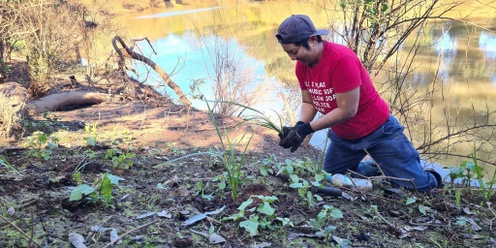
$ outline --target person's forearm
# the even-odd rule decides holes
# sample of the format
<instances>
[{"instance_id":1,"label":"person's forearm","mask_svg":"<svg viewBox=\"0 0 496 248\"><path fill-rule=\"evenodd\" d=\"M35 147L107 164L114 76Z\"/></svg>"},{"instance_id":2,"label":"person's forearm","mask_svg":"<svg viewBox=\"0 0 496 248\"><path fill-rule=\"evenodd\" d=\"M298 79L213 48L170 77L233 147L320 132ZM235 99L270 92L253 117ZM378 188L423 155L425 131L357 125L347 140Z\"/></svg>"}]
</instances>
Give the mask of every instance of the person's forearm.
<instances>
[{"instance_id":1,"label":"person's forearm","mask_svg":"<svg viewBox=\"0 0 496 248\"><path fill-rule=\"evenodd\" d=\"M356 113L344 111L339 108L337 108L318 119L311 121L310 124L313 130L316 131L331 127L338 124L348 120L354 117Z\"/></svg>"},{"instance_id":2,"label":"person's forearm","mask_svg":"<svg viewBox=\"0 0 496 248\"><path fill-rule=\"evenodd\" d=\"M302 121L306 123L310 122L314 119L317 112L317 111L311 103L307 103L303 102L301 108L300 112L299 121Z\"/></svg>"}]
</instances>

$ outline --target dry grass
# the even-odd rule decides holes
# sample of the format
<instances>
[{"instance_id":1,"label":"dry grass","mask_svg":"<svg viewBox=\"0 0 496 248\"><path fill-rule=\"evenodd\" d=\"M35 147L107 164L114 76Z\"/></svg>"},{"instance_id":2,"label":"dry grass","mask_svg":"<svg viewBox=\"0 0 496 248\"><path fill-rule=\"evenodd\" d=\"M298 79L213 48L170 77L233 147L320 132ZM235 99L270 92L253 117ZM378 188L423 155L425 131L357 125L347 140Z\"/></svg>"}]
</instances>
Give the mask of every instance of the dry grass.
<instances>
[{"instance_id":1,"label":"dry grass","mask_svg":"<svg viewBox=\"0 0 496 248\"><path fill-rule=\"evenodd\" d=\"M19 122L20 116L19 112L24 107L24 102L17 97L7 97L0 94L0 139L7 139L11 138L15 130L18 130L20 126Z\"/></svg>"}]
</instances>

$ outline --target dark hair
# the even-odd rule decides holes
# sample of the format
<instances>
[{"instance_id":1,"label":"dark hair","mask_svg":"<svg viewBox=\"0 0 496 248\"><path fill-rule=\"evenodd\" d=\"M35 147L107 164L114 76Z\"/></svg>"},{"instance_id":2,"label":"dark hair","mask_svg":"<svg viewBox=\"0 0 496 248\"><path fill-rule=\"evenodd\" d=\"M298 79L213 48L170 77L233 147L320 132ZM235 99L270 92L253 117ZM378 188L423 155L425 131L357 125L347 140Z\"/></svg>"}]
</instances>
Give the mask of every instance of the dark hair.
<instances>
[{"instance_id":1,"label":"dark hair","mask_svg":"<svg viewBox=\"0 0 496 248\"><path fill-rule=\"evenodd\" d=\"M308 42L309 40L310 39L307 39L293 43L297 46L302 46L308 50L310 50L310 46ZM321 36L322 35L316 35L318 43L321 43L323 40Z\"/></svg>"}]
</instances>

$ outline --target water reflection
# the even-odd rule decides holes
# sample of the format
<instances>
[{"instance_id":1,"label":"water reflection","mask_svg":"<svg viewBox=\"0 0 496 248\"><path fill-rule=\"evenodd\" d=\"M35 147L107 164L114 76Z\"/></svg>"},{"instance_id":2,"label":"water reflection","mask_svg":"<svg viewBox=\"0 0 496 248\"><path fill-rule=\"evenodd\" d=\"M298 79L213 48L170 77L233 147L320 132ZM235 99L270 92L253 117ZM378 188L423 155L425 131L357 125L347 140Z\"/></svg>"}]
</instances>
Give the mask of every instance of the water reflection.
<instances>
[{"instance_id":1,"label":"water reflection","mask_svg":"<svg viewBox=\"0 0 496 248\"><path fill-rule=\"evenodd\" d=\"M152 43L153 49L144 41L138 43L135 49L153 60L162 68L175 68L170 73L171 78L179 85L185 94L191 96L193 107L207 111L206 103L202 100L192 98L200 92L207 99L211 100L215 99L216 83L222 81L222 87L236 87L231 89L232 99L223 99L227 101L232 101L255 108L266 109L270 105L270 111L266 114L270 115L276 112L281 113L282 106L269 99L276 99L279 89L274 84L280 85L279 81L265 72L265 62L254 58L247 54L246 49L235 39L226 40L215 35L199 36L193 32L189 31L181 35L171 34ZM161 77L142 63L134 60L136 73L138 79L156 87L165 94L175 94L172 90L163 85ZM195 81L203 81L197 88L190 88ZM261 95L254 95L261 92L265 101L259 101ZM153 51L158 51L156 55Z\"/></svg>"},{"instance_id":2,"label":"water reflection","mask_svg":"<svg viewBox=\"0 0 496 248\"><path fill-rule=\"evenodd\" d=\"M177 11L160 13L151 15L147 15L138 17L138 19L157 18L167 17L179 15L191 14L209 11L217 9L223 8L223 6L218 6L220 7L214 7L198 9L194 9Z\"/></svg>"},{"instance_id":3,"label":"water reflection","mask_svg":"<svg viewBox=\"0 0 496 248\"><path fill-rule=\"evenodd\" d=\"M496 60L496 35L485 30L483 30L480 35L479 38L479 48L484 51L485 51L485 55L487 59L494 60Z\"/></svg>"}]
</instances>

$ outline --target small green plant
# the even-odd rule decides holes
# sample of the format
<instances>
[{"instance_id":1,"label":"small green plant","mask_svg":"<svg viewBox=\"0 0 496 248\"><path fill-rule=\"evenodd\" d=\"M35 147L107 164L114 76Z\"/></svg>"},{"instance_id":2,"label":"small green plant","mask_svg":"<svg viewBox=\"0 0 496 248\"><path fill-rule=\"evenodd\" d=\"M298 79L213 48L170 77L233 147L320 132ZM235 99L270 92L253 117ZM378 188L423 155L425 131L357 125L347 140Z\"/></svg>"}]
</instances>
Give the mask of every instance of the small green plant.
<instances>
[{"instance_id":1,"label":"small green plant","mask_svg":"<svg viewBox=\"0 0 496 248\"><path fill-rule=\"evenodd\" d=\"M57 125L59 124L60 117L55 114L56 113L50 112L45 112L44 114L43 112L43 117L47 122L52 124Z\"/></svg>"},{"instance_id":2,"label":"small green plant","mask_svg":"<svg viewBox=\"0 0 496 248\"><path fill-rule=\"evenodd\" d=\"M229 220L236 221L243 219L238 225L248 231L251 236L259 235L259 228L266 229L275 230L274 224L276 219L282 226L293 225L289 219L277 217L275 214L275 210L270 204L276 201L278 197L272 196L254 195L256 196L252 196L241 204L238 208L239 212L235 214L228 217L221 219L225 221ZM248 209L246 209L254 203L253 198L257 198L260 202L258 206ZM245 218L245 212L254 212L247 217L249 218Z\"/></svg>"},{"instance_id":3,"label":"small green plant","mask_svg":"<svg viewBox=\"0 0 496 248\"><path fill-rule=\"evenodd\" d=\"M96 146L98 134L97 129L98 122L96 123L90 124L86 124L85 127L85 131L86 133L91 135L90 137L86 137L85 140L87 141L87 145L92 147Z\"/></svg>"},{"instance_id":4,"label":"small green plant","mask_svg":"<svg viewBox=\"0 0 496 248\"><path fill-rule=\"evenodd\" d=\"M305 203L310 207L312 207L316 205L316 203L321 201L324 199L320 196L312 193L313 192L309 189L313 186L314 187L319 187L321 186L320 182L325 178L322 174L319 174L315 175L315 179L316 180L311 183L310 183L306 180L302 178L300 178L295 174L289 174L290 178L292 182L290 185L290 187L298 190L298 193Z\"/></svg>"},{"instance_id":5,"label":"small green plant","mask_svg":"<svg viewBox=\"0 0 496 248\"><path fill-rule=\"evenodd\" d=\"M406 206L411 205L415 203L419 202L418 206L417 207L418 211L423 215L426 215L426 211L425 207L421 201L421 200L415 197L409 197L406 201ZM413 208L409 208L408 210L410 214L411 213L413 212Z\"/></svg>"},{"instance_id":6,"label":"small green plant","mask_svg":"<svg viewBox=\"0 0 496 248\"><path fill-rule=\"evenodd\" d=\"M123 129L125 130L120 130L114 127L113 131L110 134L106 135L106 142L110 143L111 148L112 147L117 147L117 146L121 147L125 146L128 147L132 147L131 142L133 139L132 132L129 130Z\"/></svg>"},{"instance_id":7,"label":"small green plant","mask_svg":"<svg viewBox=\"0 0 496 248\"><path fill-rule=\"evenodd\" d=\"M265 176L269 173L273 174L273 169L277 169L276 175L288 175L291 180L290 187L298 190L298 193L305 203L310 207L323 200L321 196L314 194L310 189L313 187L321 187L323 186L321 182L325 179L326 173L321 170L319 166L312 162L308 159L304 160L296 159L297 160L290 159L286 159L284 163L278 162L274 155L262 160L261 174ZM312 177L313 175L314 181L310 182L302 177Z\"/></svg>"},{"instance_id":8,"label":"small green plant","mask_svg":"<svg viewBox=\"0 0 496 248\"><path fill-rule=\"evenodd\" d=\"M22 128L28 132L40 131L41 130L48 132L50 132L58 128L58 129L63 128L63 129L67 129L67 127L62 125L59 121L61 119L55 113L51 112L44 112L43 115L44 120L35 120L31 118L22 118L20 121Z\"/></svg>"},{"instance_id":9,"label":"small green plant","mask_svg":"<svg viewBox=\"0 0 496 248\"><path fill-rule=\"evenodd\" d=\"M102 204L107 207L115 208L113 201L114 197L112 194L114 186L118 186L120 178L114 175L107 173L101 175L101 177L96 179L92 186L85 184L81 184L74 188L71 193L69 200L72 201L80 201L85 195L89 201L95 204Z\"/></svg>"},{"instance_id":10,"label":"small green plant","mask_svg":"<svg viewBox=\"0 0 496 248\"><path fill-rule=\"evenodd\" d=\"M185 151L180 149L179 147L174 145L170 142L167 142L166 145L168 149L172 154L177 155L186 155L186 152Z\"/></svg>"},{"instance_id":11,"label":"small green plant","mask_svg":"<svg viewBox=\"0 0 496 248\"><path fill-rule=\"evenodd\" d=\"M317 174L317 172L314 168L313 164L308 161L304 161L299 159L286 159L284 163L274 163L274 167L275 166L277 170L276 175L281 175L279 174L287 175L296 174L302 176L311 176L315 174Z\"/></svg>"},{"instance_id":12,"label":"small green plant","mask_svg":"<svg viewBox=\"0 0 496 248\"><path fill-rule=\"evenodd\" d=\"M7 168L10 172L14 172L16 174L21 175L21 173L4 158L5 157L0 156L0 166Z\"/></svg>"},{"instance_id":13,"label":"small green plant","mask_svg":"<svg viewBox=\"0 0 496 248\"><path fill-rule=\"evenodd\" d=\"M31 136L27 137L27 141L22 145L30 150L25 154L29 157L42 158L46 160L50 160L52 153L52 149L57 148L58 138L54 137L47 136L44 132L37 131Z\"/></svg>"},{"instance_id":14,"label":"small green plant","mask_svg":"<svg viewBox=\"0 0 496 248\"><path fill-rule=\"evenodd\" d=\"M262 165L261 167L260 165L260 173L264 176L273 175L274 173L273 165L278 164L277 159L273 154L266 158L261 161Z\"/></svg>"},{"instance_id":15,"label":"small green plant","mask_svg":"<svg viewBox=\"0 0 496 248\"><path fill-rule=\"evenodd\" d=\"M310 219L309 221L311 225L316 231L316 235L323 238L328 242L331 239L333 231L337 230L335 226L329 224L329 220L335 220L343 218L342 211L337 208L328 205L324 205L323 208L316 217L315 219Z\"/></svg>"},{"instance_id":16,"label":"small green plant","mask_svg":"<svg viewBox=\"0 0 496 248\"><path fill-rule=\"evenodd\" d=\"M83 182L82 176L80 171L75 171L72 176L72 179L78 184L76 185L81 185Z\"/></svg>"},{"instance_id":17,"label":"small green plant","mask_svg":"<svg viewBox=\"0 0 496 248\"><path fill-rule=\"evenodd\" d=\"M131 152L124 152L121 150L117 148L107 149L105 157L106 159L110 159L112 162L113 167L117 169L127 170L133 166L132 158L136 157L135 156L135 154Z\"/></svg>"},{"instance_id":18,"label":"small green plant","mask_svg":"<svg viewBox=\"0 0 496 248\"><path fill-rule=\"evenodd\" d=\"M496 170L492 175L489 180L485 180L484 169L478 163L477 155L476 151L477 151L475 144L474 149L472 156L472 161L464 161L457 167L448 167L450 172L449 174L451 181L452 186L456 179L461 179L462 186L466 187L470 187L472 182L475 180L481 190L479 191L482 197L483 197L487 200L491 198L496 192L494 188L496 181Z\"/></svg>"},{"instance_id":19,"label":"small green plant","mask_svg":"<svg viewBox=\"0 0 496 248\"><path fill-rule=\"evenodd\" d=\"M211 194L205 194L204 188L205 190L205 188L203 184L203 180L201 180L197 182L195 186L196 191L196 195L200 195L203 198L209 200L213 199L213 195ZM207 184L208 186L208 181Z\"/></svg>"},{"instance_id":20,"label":"small green plant","mask_svg":"<svg viewBox=\"0 0 496 248\"><path fill-rule=\"evenodd\" d=\"M241 169L243 166L246 153L251 140L254 134L247 138L245 146L243 152L239 158L236 154L236 148L239 143L245 139L246 133L237 141L232 142L229 137L227 132L224 128L224 135L222 135L219 127L212 110L209 105L207 100L206 102L209 112L209 114L214 125L220 141L222 149L217 148L217 151L220 156L222 161L224 165L228 176L227 178L227 182L231 190L231 196L233 200L237 199L238 195L238 190L241 180ZM227 143L226 145L225 140Z\"/></svg>"},{"instance_id":21,"label":"small green plant","mask_svg":"<svg viewBox=\"0 0 496 248\"><path fill-rule=\"evenodd\" d=\"M244 120L234 127L238 127L242 125L248 124L252 124L266 128L275 131L279 136L284 136L282 120L281 116L276 112L274 111L278 120L274 121L271 118L261 111L251 107L241 104L235 102L223 101L214 101L215 104L219 104L232 105L240 107L239 113L236 115ZM213 111L208 103L210 101L206 100L205 101L209 110L209 111L213 113Z\"/></svg>"}]
</instances>

